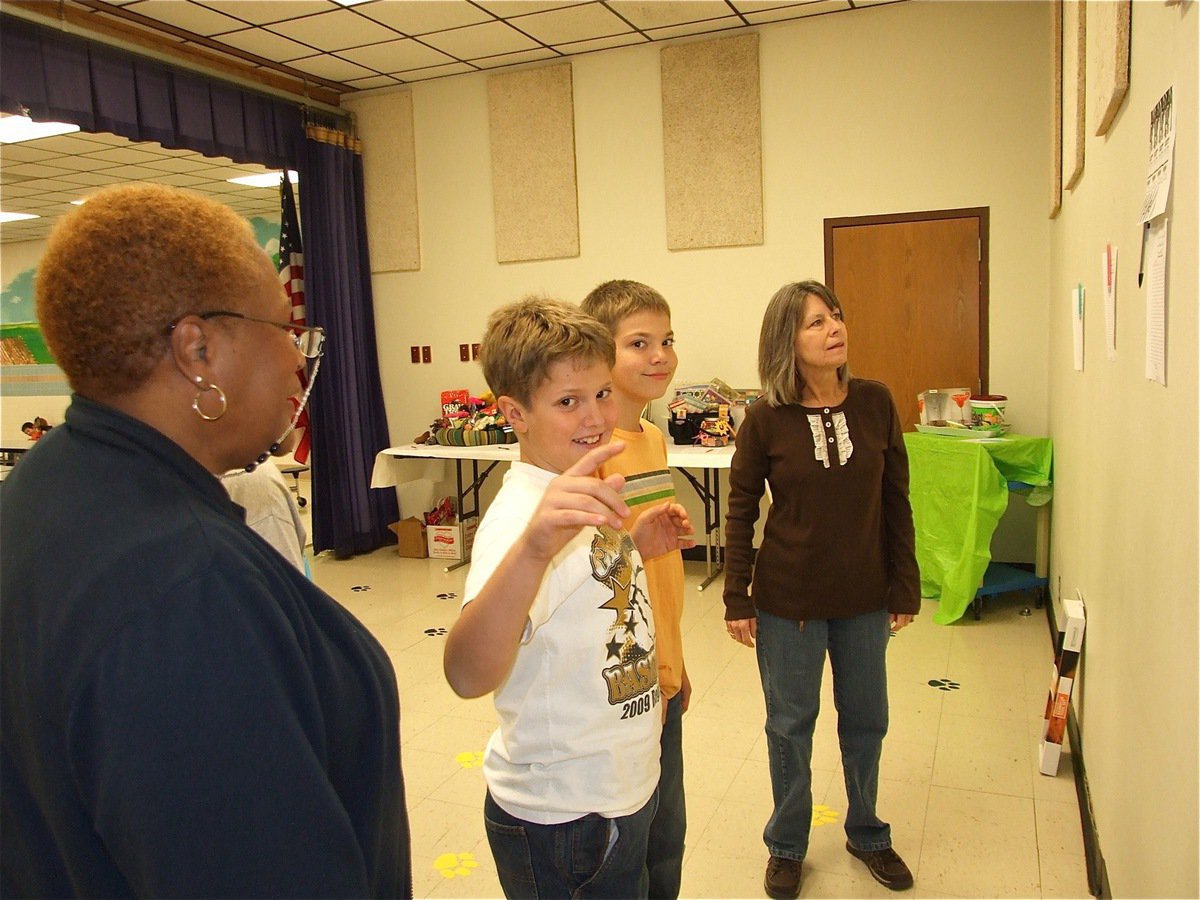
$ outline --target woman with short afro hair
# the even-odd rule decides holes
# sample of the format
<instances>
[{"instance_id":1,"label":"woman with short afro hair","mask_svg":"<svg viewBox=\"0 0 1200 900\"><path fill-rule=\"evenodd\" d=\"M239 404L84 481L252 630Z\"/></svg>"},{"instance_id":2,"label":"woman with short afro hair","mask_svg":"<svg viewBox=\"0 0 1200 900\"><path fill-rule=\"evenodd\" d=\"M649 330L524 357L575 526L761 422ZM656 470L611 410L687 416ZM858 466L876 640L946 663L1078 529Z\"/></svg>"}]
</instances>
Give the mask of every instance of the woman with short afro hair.
<instances>
[{"instance_id":1,"label":"woman with short afro hair","mask_svg":"<svg viewBox=\"0 0 1200 900\"><path fill-rule=\"evenodd\" d=\"M0 896L411 896L409 837L399 753L399 708L394 672L385 652L360 623L251 531L215 475L263 462L293 427L299 368L321 359L324 332L289 322L290 304L244 219L214 201L160 185L134 185L102 190L55 227L36 275L37 308L44 335L74 391L64 422L39 441L5 482L0 579L0 815Z\"/></svg>"}]
</instances>

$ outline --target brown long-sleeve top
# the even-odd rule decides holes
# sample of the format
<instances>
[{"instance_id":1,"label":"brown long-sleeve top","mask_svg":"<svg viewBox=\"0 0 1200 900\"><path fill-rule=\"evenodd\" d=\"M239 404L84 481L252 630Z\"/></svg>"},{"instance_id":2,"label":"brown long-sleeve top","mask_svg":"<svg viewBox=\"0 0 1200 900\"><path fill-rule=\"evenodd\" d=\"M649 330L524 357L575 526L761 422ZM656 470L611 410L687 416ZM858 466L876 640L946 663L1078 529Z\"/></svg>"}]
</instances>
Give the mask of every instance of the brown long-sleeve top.
<instances>
[{"instance_id":1,"label":"brown long-sleeve top","mask_svg":"<svg viewBox=\"0 0 1200 900\"><path fill-rule=\"evenodd\" d=\"M796 621L849 617L886 608L891 613L918 613L920 605L920 585L915 553L913 517L908 497L909 472L899 417L890 393L883 384L865 379L851 379L847 398L840 406L810 407L795 405L771 407L765 400L752 404L738 433L731 472L726 534L725 619L755 618L757 609ZM752 539L765 483L770 485L772 500L757 561L752 562Z\"/></svg>"}]
</instances>

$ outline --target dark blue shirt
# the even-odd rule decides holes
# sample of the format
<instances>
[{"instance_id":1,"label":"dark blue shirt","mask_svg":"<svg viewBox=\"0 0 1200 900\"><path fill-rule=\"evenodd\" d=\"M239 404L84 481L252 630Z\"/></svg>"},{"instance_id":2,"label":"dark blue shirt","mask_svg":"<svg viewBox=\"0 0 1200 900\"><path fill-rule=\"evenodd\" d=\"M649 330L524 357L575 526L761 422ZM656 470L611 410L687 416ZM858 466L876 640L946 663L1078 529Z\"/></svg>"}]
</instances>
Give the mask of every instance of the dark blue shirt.
<instances>
[{"instance_id":1,"label":"dark blue shirt","mask_svg":"<svg viewBox=\"0 0 1200 900\"><path fill-rule=\"evenodd\" d=\"M0 486L0 751L0 891L6 896L411 896L409 836L399 752L399 707L393 668L384 650L359 622L250 530L217 479L163 434L106 406L75 396L64 423L45 436Z\"/></svg>"}]
</instances>

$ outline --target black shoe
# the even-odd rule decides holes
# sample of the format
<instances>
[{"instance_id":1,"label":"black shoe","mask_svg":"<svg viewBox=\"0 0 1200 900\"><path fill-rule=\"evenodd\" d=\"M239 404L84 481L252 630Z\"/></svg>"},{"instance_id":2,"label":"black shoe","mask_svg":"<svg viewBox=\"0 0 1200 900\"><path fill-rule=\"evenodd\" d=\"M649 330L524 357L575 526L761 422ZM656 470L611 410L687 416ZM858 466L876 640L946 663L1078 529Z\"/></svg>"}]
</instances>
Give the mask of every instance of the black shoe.
<instances>
[{"instance_id":1,"label":"black shoe","mask_svg":"<svg viewBox=\"0 0 1200 900\"><path fill-rule=\"evenodd\" d=\"M850 854L863 861L874 878L890 890L899 891L911 888L914 882L911 872L905 863L892 848L871 851L859 850L847 842L846 849Z\"/></svg>"},{"instance_id":2,"label":"black shoe","mask_svg":"<svg viewBox=\"0 0 1200 900\"><path fill-rule=\"evenodd\" d=\"M764 888L767 895L774 900L793 900L799 896L801 880L801 861L781 857L771 856L767 865L764 883Z\"/></svg>"}]
</instances>

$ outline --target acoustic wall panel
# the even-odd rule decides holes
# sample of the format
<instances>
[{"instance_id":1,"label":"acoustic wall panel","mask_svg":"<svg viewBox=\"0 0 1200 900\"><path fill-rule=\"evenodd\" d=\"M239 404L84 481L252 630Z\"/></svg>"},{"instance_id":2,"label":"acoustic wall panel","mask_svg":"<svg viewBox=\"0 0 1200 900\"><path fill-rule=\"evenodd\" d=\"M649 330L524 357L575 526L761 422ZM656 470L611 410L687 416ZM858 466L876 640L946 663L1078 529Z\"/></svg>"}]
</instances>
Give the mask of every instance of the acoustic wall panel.
<instances>
[{"instance_id":1,"label":"acoustic wall panel","mask_svg":"<svg viewBox=\"0 0 1200 900\"><path fill-rule=\"evenodd\" d=\"M667 242L669 250L763 244L762 164L758 44L757 33L668 47L661 50L661 74Z\"/></svg>"},{"instance_id":2,"label":"acoustic wall panel","mask_svg":"<svg viewBox=\"0 0 1200 900\"><path fill-rule=\"evenodd\" d=\"M1052 140L1052 172L1050 218L1055 218L1061 210L1063 169L1063 47L1063 0L1054 0L1053 35L1054 68L1053 83L1054 98L1053 109Z\"/></svg>"},{"instance_id":3,"label":"acoustic wall panel","mask_svg":"<svg viewBox=\"0 0 1200 900\"><path fill-rule=\"evenodd\" d=\"M365 213L370 240L371 272L415 271L421 268L414 123L411 89L398 91L358 98L346 98L345 107L357 115L358 137L363 141L363 177L367 187Z\"/></svg>"},{"instance_id":4,"label":"acoustic wall panel","mask_svg":"<svg viewBox=\"0 0 1200 900\"><path fill-rule=\"evenodd\" d=\"M507 262L576 257L580 253L571 66L567 63L532 69L491 74L488 78L488 101L497 260Z\"/></svg>"},{"instance_id":5,"label":"acoustic wall panel","mask_svg":"<svg viewBox=\"0 0 1200 900\"><path fill-rule=\"evenodd\" d=\"M1131 0L1121 0L1121 2L1105 2L1090 4L1088 35L1091 42L1088 70L1092 91L1090 119L1095 122L1095 135L1102 135L1107 132L1128 91L1130 72L1130 48Z\"/></svg>"},{"instance_id":6,"label":"acoustic wall panel","mask_svg":"<svg viewBox=\"0 0 1200 900\"><path fill-rule=\"evenodd\" d=\"M1062 162L1064 185L1067 189L1073 189L1083 175L1086 137L1085 129L1086 109L1086 23L1087 5L1081 0L1069 0L1063 6L1063 49L1062 118L1063 151Z\"/></svg>"}]
</instances>

